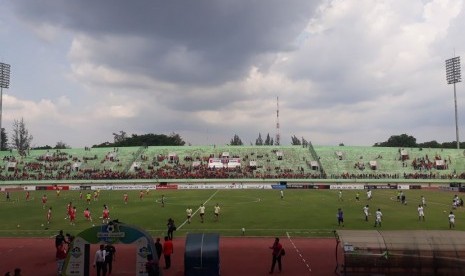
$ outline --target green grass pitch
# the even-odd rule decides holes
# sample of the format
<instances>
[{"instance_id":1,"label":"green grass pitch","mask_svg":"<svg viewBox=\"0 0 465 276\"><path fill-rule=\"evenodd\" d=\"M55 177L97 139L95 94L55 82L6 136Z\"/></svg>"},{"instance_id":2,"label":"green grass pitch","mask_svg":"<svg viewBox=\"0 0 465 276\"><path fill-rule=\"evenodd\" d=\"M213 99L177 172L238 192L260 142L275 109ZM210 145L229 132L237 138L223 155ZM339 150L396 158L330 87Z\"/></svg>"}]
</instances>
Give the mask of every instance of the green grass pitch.
<instances>
[{"instance_id":1,"label":"green grass pitch","mask_svg":"<svg viewBox=\"0 0 465 276\"><path fill-rule=\"evenodd\" d=\"M126 206L123 201L123 191L108 191L102 190L98 201L92 201L89 206L84 199L79 199L79 191L62 191L59 197L52 191L31 191L31 200L25 201L25 191L10 192L11 200L6 202L5 195L0 201L0 237L49 237L54 235L61 229L73 235L93 225L84 219L83 211L87 206L91 210L94 224L99 225L104 203L109 206L111 217L125 223L140 226L154 236L164 236L166 232L166 224L169 217L173 218L178 228L174 236L182 236L190 232L215 232L225 236L241 236L244 227L246 236L284 236L288 234L292 236L333 236L332 231L343 228L337 225L336 213L338 208L343 208L345 223L344 229L373 230L375 210L380 208L383 214L382 230L449 230L448 215L452 205L453 192L422 190L406 190L407 205L403 205L395 200L397 190L373 190L374 199L367 201L365 191L360 190L360 202L355 201L356 190L343 190L343 201L338 201L338 190L285 190L283 201L278 190L152 190L140 200L138 191L127 191L130 200ZM66 218L66 206L70 201L77 207L76 226L71 226ZM456 230L465 230L465 207L452 210L456 216ZM419 223L417 209L422 194L426 197L427 205L425 209L426 221ZM201 223L197 209L202 202L206 207L205 223ZM213 207L217 202L222 209L218 223L214 220ZM365 222L362 207L369 203L371 216L369 222ZM189 205L195 213L190 224L186 224L186 209ZM53 207L53 217L50 226L46 222L46 213L49 206ZM48 198L47 207L43 210L41 198L45 193ZM161 206L160 200L163 193L166 199L165 207Z\"/></svg>"}]
</instances>

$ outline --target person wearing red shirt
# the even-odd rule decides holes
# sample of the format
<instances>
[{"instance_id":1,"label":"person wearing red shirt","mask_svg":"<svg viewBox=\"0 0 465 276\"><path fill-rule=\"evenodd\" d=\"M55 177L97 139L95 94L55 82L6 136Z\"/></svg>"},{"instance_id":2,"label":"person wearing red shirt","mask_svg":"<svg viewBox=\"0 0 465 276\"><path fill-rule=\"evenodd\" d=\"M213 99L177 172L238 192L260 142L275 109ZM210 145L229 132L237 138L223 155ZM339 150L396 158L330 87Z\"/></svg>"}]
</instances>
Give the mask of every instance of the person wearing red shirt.
<instances>
[{"instance_id":1,"label":"person wearing red shirt","mask_svg":"<svg viewBox=\"0 0 465 276\"><path fill-rule=\"evenodd\" d=\"M126 193L124 193L123 198L125 204L129 203L128 202L128 194Z\"/></svg>"},{"instance_id":2,"label":"person wearing red shirt","mask_svg":"<svg viewBox=\"0 0 465 276\"><path fill-rule=\"evenodd\" d=\"M165 269L169 269L171 266L171 255L174 253L172 240L169 239L168 236L165 236L164 240L163 249L163 253L165 261Z\"/></svg>"},{"instance_id":3,"label":"person wearing red shirt","mask_svg":"<svg viewBox=\"0 0 465 276\"><path fill-rule=\"evenodd\" d=\"M67 205L67 215L65 219L66 219L70 218L70 214L72 211L72 202L68 202L70 203Z\"/></svg>"},{"instance_id":4,"label":"person wearing red shirt","mask_svg":"<svg viewBox=\"0 0 465 276\"><path fill-rule=\"evenodd\" d=\"M104 207L102 214L102 223L108 223L110 219L109 214L109 210L107 206L105 204Z\"/></svg>"},{"instance_id":5,"label":"person wearing red shirt","mask_svg":"<svg viewBox=\"0 0 465 276\"><path fill-rule=\"evenodd\" d=\"M26 201L29 201L30 197L30 193L28 190L26 193Z\"/></svg>"},{"instance_id":6,"label":"person wearing red shirt","mask_svg":"<svg viewBox=\"0 0 465 276\"><path fill-rule=\"evenodd\" d=\"M44 210L47 202L47 196L44 194L42 197L42 202L43 208Z\"/></svg>"},{"instance_id":7,"label":"person wearing red shirt","mask_svg":"<svg viewBox=\"0 0 465 276\"><path fill-rule=\"evenodd\" d=\"M88 208L87 207L84 211L84 215L85 219L92 222L91 214Z\"/></svg>"},{"instance_id":8,"label":"person wearing red shirt","mask_svg":"<svg viewBox=\"0 0 465 276\"><path fill-rule=\"evenodd\" d=\"M69 215L70 219L70 223L71 225L75 225L76 210L77 212L75 205L71 210Z\"/></svg>"},{"instance_id":9,"label":"person wearing red shirt","mask_svg":"<svg viewBox=\"0 0 465 276\"><path fill-rule=\"evenodd\" d=\"M273 245L269 248L272 249L272 262L271 269L269 273L272 274L274 270L276 263L278 263L278 267L280 272L282 271L282 267L281 260L282 252L283 248L280 242L279 243L279 238L275 238L275 243L274 241Z\"/></svg>"},{"instance_id":10,"label":"person wearing red shirt","mask_svg":"<svg viewBox=\"0 0 465 276\"><path fill-rule=\"evenodd\" d=\"M56 275L62 275L62 272L64 264L67 254L64 242L60 242L62 243L57 246L56 254L57 272L58 274Z\"/></svg>"},{"instance_id":11,"label":"person wearing red shirt","mask_svg":"<svg viewBox=\"0 0 465 276\"><path fill-rule=\"evenodd\" d=\"M143 200L144 193L141 189L139 196L140 200Z\"/></svg>"}]
</instances>

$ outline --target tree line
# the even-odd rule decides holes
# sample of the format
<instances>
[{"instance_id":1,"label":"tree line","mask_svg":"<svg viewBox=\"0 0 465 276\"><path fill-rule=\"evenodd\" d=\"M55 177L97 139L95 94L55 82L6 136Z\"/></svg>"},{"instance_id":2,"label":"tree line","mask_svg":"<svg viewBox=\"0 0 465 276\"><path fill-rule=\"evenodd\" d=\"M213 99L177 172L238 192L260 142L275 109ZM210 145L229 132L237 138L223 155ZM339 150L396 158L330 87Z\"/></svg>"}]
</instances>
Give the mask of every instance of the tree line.
<instances>
[{"instance_id":1,"label":"tree line","mask_svg":"<svg viewBox=\"0 0 465 276\"><path fill-rule=\"evenodd\" d=\"M162 134L154 134L152 133L139 135L135 134L129 135L124 130L113 133L113 142L105 142L91 146L95 148L102 147L124 147L147 146L184 146L186 143L180 135L174 132L168 135ZM48 145L35 147L32 147L33 136L29 132L23 118L19 120L14 119L11 137L11 142L9 142L9 138L4 128L1 129L1 136L0 151L14 149L23 154L30 149L65 149L71 147L62 141L58 141L54 147ZM434 148L456 148L456 141L446 142L440 143L435 140L421 143L417 143L416 138L407 134L400 134L389 137L387 141L374 143L373 147L401 147ZM260 132L253 145L252 141L249 145L262 146L267 146L276 145L276 141L268 133L264 141ZM298 138L295 134L291 138L291 145L308 146L309 142L304 137ZM244 145L242 139L236 133L230 141L229 145L234 146L240 146ZM460 148L465 148L465 142L460 142ZM342 142L339 146L345 146Z\"/></svg>"}]
</instances>

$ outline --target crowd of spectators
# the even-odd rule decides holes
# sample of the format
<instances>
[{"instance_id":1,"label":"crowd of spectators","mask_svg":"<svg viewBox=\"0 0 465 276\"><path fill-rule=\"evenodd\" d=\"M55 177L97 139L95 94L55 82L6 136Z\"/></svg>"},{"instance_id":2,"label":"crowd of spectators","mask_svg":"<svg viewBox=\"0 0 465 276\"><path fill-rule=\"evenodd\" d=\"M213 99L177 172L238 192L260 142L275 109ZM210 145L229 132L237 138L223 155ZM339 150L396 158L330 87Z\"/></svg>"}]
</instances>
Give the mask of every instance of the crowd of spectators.
<instances>
[{"instance_id":1,"label":"crowd of spectators","mask_svg":"<svg viewBox=\"0 0 465 276\"><path fill-rule=\"evenodd\" d=\"M78 157L62 151L48 152L32 159L13 155L3 157L4 166L0 168L0 181L33 180L105 180L144 179L290 179L455 179L465 179L465 173L459 173L447 171L443 172L438 171L435 165L437 160L443 160L440 155L436 155L432 160L426 155L415 158L410 162L414 172L408 171L403 173L395 172L391 173L372 171L358 173L354 171L328 174L318 168L311 168L310 162L304 157L289 163L285 155L278 156L276 152L262 153L250 152L241 156L233 153L232 157L226 156L221 153L192 156L187 155L180 158L175 154L159 154L155 155L143 154L133 154L134 160L142 164L132 171L119 160L119 150L116 148L99 156L95 154ZM220 158L225 167L209 167L209 158ZM241 160L241 165L236 167L226 167L228 158L237 158ZM17 164L12 170L4 168L8 162ZM364 162L358 161L353 168L361 170L360 165ZM450 158L444 161L446 170L451 162ZM405 160L399 160L399 167L409 161ZM382 159L381 154L375 159ZM81 159L85 163L81 167ZM334 162L339 162L335 157ZM92 150L86 148L86 152ZM91 161L97 161L88 164Z\"/></svg>"}]
</instances>

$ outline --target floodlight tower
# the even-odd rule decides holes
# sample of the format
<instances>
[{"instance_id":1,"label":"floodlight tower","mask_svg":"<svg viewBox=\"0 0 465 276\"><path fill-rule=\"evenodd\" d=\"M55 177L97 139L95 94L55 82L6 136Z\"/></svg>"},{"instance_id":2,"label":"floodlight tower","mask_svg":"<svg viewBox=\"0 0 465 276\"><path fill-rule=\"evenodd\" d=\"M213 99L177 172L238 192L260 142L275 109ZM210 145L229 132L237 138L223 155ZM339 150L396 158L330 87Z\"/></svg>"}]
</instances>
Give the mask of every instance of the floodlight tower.
<instances>
[{"instance_id":1,"label":"floodlight tower","mask_svg":"<svg viewBox=\"0 0 465 276\"><path fill-rule=\"evenodd\" d=\"M446 75L448 84L453 84L454 90L455 115L456 135L457 149L460 149L459 133L458 128L457 101L456 94L456 83L461 82L461 74L460 61L460 57L455 57L445 61L446 63Z\"/></svg>"},{"instance_id":2,"label":"floodlight tower","mask_svg":"<svg viewBox=\"0 0 465 276\"><path fill-rule=\"evenodd\" d=\"M10 66L9 64L1 63L0 61L0 149L1 151L2 139L1 133L2 125L2 108L3 92L3 88L9 88L10 78Z\"/></svg>"},{"instance_id":3,"label":"floodlight tower","mask_svg":"<svg viewBox=\"0 0 465 276\"><path fill-rule=\"evenodd\" d=\"M277 111L276 126L276 136L275 145L280 145L280 132L279 115L279 97L277 97L277 109L276 113Z\"/></svg>"}]
</instances>

